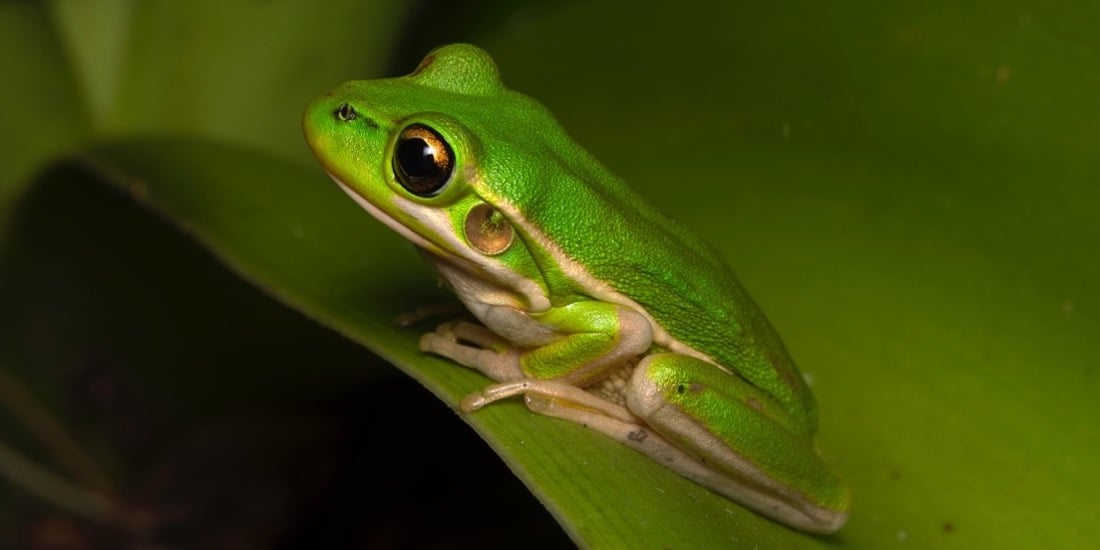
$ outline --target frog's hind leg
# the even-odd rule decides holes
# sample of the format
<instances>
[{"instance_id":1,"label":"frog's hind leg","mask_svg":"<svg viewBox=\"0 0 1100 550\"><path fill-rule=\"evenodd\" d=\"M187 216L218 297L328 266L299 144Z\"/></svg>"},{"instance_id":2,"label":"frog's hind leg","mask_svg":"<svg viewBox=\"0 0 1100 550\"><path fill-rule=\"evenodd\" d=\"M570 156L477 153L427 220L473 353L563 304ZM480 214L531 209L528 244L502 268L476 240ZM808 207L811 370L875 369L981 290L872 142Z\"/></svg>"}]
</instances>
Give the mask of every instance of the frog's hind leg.
<instances>
[{"instance_id":1,"label":"frog's hind leg","mask_svg":"<svg viewBox=\"0 0 1100 550\"><path fill-rule=\"evenodd\" d=\"M837 530L847 519L850 498L845 485L816 452L812 430L795 423L778 402L755 386L704 361L684 355L667 353L648 356L635 369L627 390L626 403L629 410L689 458L669 467L764 515L805 531L827 533ZM693 466L697 463L707 464L701 477Z\"/></svg>"},{"instance_id":2,"label":"frog's hind leg","mask_svg":"<svg viewBox=\"0 0 1100 550\"><path fill-rule=\"evenodd\" d=\"M581 388L560 381L528 379L491 385L466 397L459 406L465 412L473 411L498 400L522 394L529 409L537 413L569 421L601 433L630 447L683 476L708 486L719 480L719 476L703 462L685 452L648 427L642 420L624 406L608 400Z\"/></svg>"},{"instance_id":3,"label":"frog's hind leg","mask_svg":"<svg viewBox=\"0 0 1100 550\"><path fill-rule=\"evenodd\" d=\"M645 358L635 369L626 391L626 407L588 391L561 381L526 379L493 384L464 398L459 408L469 412L501 399L523 394L531 411L576 423L619 441L685 477L766 516L807 532L830 533L840 528L847 519L849 495L844 485L813 450L812 438L797 435L763 412L779 406L755 387L696 358L674 354L661 354ZM808 495L826 493L824 504Z\"/></svg>"}]
</instances>

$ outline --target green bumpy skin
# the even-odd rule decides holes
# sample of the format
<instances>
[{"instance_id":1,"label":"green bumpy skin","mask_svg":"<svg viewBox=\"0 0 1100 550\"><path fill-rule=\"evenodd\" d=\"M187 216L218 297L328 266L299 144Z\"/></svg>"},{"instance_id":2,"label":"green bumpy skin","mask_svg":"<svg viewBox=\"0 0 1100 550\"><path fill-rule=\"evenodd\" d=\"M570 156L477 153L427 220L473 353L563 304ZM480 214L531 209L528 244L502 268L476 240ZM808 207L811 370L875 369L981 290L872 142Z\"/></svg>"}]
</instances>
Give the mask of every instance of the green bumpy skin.
<instances>
[{"instance_id":1,"label":"green bumpy skin","mask_svg":"<svg viewBox=\"0 0 1100 550\"><path fill-rule=\"evenodd\" d=\"M835 532L847 518L850 498L846 486L819 457L815 442L817 415L813 397L774 329L717 253L699 237L653 208L571 139L541 104L504 86L493 59L475 46L457 44L433 50L412 74L398 78L348 82L319 98L306 111L303 124L308 142L324 169L366 210L415 244L481 324L447 323L422 338L420 347L481 371L498 383L464 402L469 410L513 394L524 393L532 410L584 424L620 440L694 480L785 524L811 532Z\"/></svg>"}]
</instances>

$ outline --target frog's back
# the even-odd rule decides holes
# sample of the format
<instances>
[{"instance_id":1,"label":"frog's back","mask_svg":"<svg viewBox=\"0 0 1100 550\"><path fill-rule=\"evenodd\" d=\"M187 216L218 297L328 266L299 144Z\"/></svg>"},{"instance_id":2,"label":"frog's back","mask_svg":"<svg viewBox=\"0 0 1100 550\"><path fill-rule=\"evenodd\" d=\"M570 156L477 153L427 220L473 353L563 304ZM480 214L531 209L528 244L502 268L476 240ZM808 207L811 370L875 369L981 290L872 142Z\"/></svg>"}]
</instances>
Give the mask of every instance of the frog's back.
<instances>
[{"instance_id":1,"label":"frog's back","mask_svg":"<svg viewBox=\"0 0 1100 550\"><path fill-rule=\"evenodd\" d=\"M775 330L737 280L727 264L704 240L651 206L559 130L539 135L530 150L551 154L557 151L554 170L517 167L513 156L510 168L527 181L539 181L538 185L522 185L508 191L536 230L553 238L556 247L596 279L642 306L674 339L710 357L776 398L784 407L809 420L810 431L816 426L813 398ZM558 262L547 261L548 272Z\"/></svg>"}]
</instances>

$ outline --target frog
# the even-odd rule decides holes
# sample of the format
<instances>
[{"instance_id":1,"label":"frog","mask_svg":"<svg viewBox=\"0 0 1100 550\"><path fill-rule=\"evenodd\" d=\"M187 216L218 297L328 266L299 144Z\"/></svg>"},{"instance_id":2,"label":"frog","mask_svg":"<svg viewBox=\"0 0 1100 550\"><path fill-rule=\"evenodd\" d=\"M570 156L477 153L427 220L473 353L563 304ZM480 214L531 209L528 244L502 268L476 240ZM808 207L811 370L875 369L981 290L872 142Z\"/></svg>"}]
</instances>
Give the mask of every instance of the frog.
<instances>
[{"instance_id":1,"label":"frog","mask_svg":"<svg viewBox=\"0 0 1100 550\"><path fill-rule=\"evenodd\" d=\"M413 244L470 315L443 322L419 338L419 349L482 373L490 382L458 403L467 415L502 399L521 398L531 412L579 424L616 440L723 497L791 528L820 535L838 531L849 518L851 495L847 485L822 456L817 441L818 415L814 397L779 335L720 254L700 236L650 204L573 139L541 102L505 86L498 67L488 52L469 44L450 44L429 52L411 74L399 77L349 81L320 96L304 111L303 126L307 143L327 175L361 208Z\"/></svg>"}]
</instances>

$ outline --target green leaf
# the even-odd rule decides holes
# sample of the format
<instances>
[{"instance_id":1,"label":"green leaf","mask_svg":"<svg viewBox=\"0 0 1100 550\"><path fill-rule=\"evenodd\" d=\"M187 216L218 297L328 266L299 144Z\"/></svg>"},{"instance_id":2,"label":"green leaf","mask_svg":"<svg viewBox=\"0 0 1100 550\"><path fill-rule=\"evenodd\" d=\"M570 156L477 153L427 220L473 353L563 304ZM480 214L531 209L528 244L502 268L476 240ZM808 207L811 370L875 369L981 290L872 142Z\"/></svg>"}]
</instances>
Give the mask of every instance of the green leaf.
<instances>
[{"instance_id":1,"label":"green leaf","mask_svg":"<svg viewBox=\"0 0 1100 550\"><path fill-rule=\"evenodd\" d=\"M499 403L465 417L547 505L578 544L601 547L889 547L1096 547L1090 516L1100 483L1100 407L1095 399L1100 351L1100 216L1098 142L1100 45L1090 22L1097 9L1089 3L1041 6L1021 2L926 5L688 2L666 11L621 10L621 3L597 2L520 7L496 24L449 31L490 49L510 86L544 101L594 154L674 217L687 220L721 250L774 323L812 384L821 409L821 447L854 488L852 522L834 537L810 538L769 522L580 427L532 415L518 402ZM224 140L134 137L92 147L83 160L191 233L239 273L289 304L375 350L451 404L487 381L473 373L415 351L418 331L393 326L393 316L442 297L407 246L352 205L320 173L283 158L306 158L295 131L301 104L339 80L377 76L394 28L317 8L267 3L251 28L243 3L223 12L211 3L177 21L167 2L114 2L111 9L128 24L71 2L55 9L60 34L37 4L0 3L1 36L20 45L1 54L24 87L5 87L3 122L12 124L0 167L20 178L50 156L85 140L91 127L112 136L151 131L193 134ZM278 26L297 15L314 30L299 32ZM315 61L327 67L323 75L302 72ZM417 21L411 29L444 29ZM62 50L49 36L65 36Z\"/></svg>"}]
</instances>

